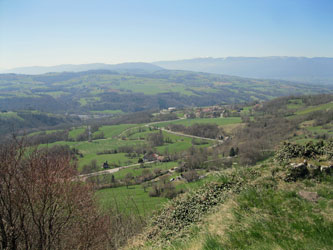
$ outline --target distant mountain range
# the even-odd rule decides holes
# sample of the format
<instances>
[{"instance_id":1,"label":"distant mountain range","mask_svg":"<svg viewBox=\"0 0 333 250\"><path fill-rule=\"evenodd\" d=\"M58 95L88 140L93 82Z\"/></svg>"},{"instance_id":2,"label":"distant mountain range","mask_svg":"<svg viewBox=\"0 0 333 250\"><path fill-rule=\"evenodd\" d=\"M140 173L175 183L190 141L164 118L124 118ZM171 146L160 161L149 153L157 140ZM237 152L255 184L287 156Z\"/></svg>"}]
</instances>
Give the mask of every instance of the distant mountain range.
<instances>
[{"instance_id":1,"label":"distant mountain range","mask_svg":"<svg viewBox=\"0 0 333 250\"><path fill-rule=\"evenodd\" d=\"M79 72L93 70L109 70L116 71L121 73L125 73L129 71L133 73L149 73L157 71L163 69L156 65L148 63L138 62L139 63L135 63L109 64L98 63L90 64L81 64L79 65L67 64L52 66L40 66L24 67L16 68L8 70L1 71L0 73L12 73L19 74L36 75L48 73L53 72Z\"/></svg>"},{"instance_id":2,"label":"distant mountain range","mask_svg":"<svg viewBox=\"0 0 333 250\"><path fill-rule=\"evenodd\" d=\"M34 67L26 67L16 68L0 72L3 73L29 74L34 75L52 72L77 72L93 70L111 70L120 73L133 73L137 74L144 73L151 73L165 69L190 71L210 73L236 76L253 78L278 79L314 84L328 84L333 85L333 58L321 57L314 58L300 57L228 57L224 58L200 58L172 61L160 61L152 63L145 63L139 62L135 63L109 64L98 63L90 64L73 65L69 64L45 67L38 66Z\"/></svg>"},{"instance_id":3,"label":"distant mountain range","mask_svg":"<svg viewBox=\"0 0 333 250\"><path fill-rule=\"evenodd\" d=\"M167 69L196 71L209 73L233 75L236 76L256 78L281 79L300 82L318 84L333 84L333 58L321 57L314 58L300 57L227 57L225 58L200 58L184 60L170 61L163 61L155 62L154 64Z\"/></svg>"}]
</instances>

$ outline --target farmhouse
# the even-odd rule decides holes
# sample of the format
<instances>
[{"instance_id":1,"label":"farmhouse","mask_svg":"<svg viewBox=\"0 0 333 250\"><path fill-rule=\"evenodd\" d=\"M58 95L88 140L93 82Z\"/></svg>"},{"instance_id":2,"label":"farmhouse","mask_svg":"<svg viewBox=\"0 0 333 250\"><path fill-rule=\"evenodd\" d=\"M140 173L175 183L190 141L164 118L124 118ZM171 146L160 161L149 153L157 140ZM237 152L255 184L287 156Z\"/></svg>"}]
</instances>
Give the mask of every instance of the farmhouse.
<instances>
[{"instance_id":1,"label":"farmhouse","mask_svg":"<svg viewBox=\"0 0 333 250\"><path fill-rule=\"evenodd\" d=\"M162 156L155 153L148 153L144 155L143 160L144 162L151 161L167 162L170 161L169 157Z\"/></svg>"},{"instance_id":2,"label":"farmhouse","mask_svg":"<svg viewBox=\"0 0 333 250\"><path fill-rule=\"evenodd\" d=\"M144 162L151 161L157 161L159 156L158 154L154 153L148 153L143 156L143 160Z\"/></svg>"}]
</instances>

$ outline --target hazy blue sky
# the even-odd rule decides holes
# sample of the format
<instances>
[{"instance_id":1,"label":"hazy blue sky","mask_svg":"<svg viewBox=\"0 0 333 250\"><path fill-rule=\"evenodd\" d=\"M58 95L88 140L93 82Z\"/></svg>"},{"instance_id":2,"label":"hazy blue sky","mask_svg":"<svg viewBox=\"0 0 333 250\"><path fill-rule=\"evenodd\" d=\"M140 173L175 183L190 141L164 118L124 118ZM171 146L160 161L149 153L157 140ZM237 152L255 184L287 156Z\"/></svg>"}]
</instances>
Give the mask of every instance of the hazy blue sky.
<instances>
[{"instance_id":1,"label":"hazy blue sky","mask_svg":"<svg viewBox=\"0 0 333 250\"><path fill-rule=\"evenodd\" d=\"M179 59L198 57L255 56L322 56L333 57L333 0L185 0L24 0L0 0L0 68L10 68L20 66L93 63L93 62L116 63L130 61L148 61Z\"/></svg>"}]
</instances>

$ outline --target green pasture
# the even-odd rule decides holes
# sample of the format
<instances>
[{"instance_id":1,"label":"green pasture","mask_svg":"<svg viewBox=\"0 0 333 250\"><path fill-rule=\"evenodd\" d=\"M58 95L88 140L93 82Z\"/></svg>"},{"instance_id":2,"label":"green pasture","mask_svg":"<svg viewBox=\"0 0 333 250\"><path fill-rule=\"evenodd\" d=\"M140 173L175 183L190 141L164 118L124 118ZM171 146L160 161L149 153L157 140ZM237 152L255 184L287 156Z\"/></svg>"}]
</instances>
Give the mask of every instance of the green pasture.
<instances>
[{"instance_id":1,"label":"green pasture","mask_svg":"<svg viewBox=\"0 0 333 250\"><path fill-rule=\"evenodd\" d=\"M152 133L155 131L151 131L146 127L142 127L146 129L146 131L142 132L137 132L135 131L139 131L134 129L127 131L129 132L124 135L127 136L128 139L135 140L133 139L138 140L140 140L142 138L147 138L148 134Z\"/></svg>"},{"instance_id":2,"label":"green pasture","mask_svg":"<svg viewBox=\"0 0 333 250\"><path fill-rule=\"evenodd\" d=\"M134 164L138 162L139 157L129 158L127 157L125 153L109 154L101 155L97 155L93 153L89 154L87 154L81 159L79 159L79 171L83 165L88 164L93 160L96 160L97 164L97 165L101 167L100 170L104 170L102 168L103 163L106 161L110 164L112 165L113 164L119 166L125 166Z\"/></svg>"},{"instance_id":3,"label":"green pasture","mask_svg":"<svg viewBox=\"0 0 333 250\"><path fill-rule=\"evenodd\" d=\"M226 125L233 124L241 123L241 118L239 117L229 117L225 118L203 118L187 119L183 119L172 121L163 122L156 124L153 125L159 127L164 127L168 125L169 124L180 124L186 126L190 126L197 123L207 123L216 124L220 126Z\"/></svg>"},{"instance_id":4,"label":"green pasture","mask_svg":"<svg viewBox=\"0 0 333 250\"><path fill-rule=\"evenodd\" d=\"M311 106L304 109L300 110L295 113L298 115L303 115L308 114L315 111L331 109L333 108L333 102L329 102L331 103L328 103L316 106Z\"/></svg>"},{"instance_id":5,"label":"green pasture","mask_svg":"<svg viewBox=\"0 0 333 250\"><path fill-rule=\"evenodd\" d=\"M90 113L95 114L121 114L124 112L121 110L108 110L98 111L94 110L96 111L90 111Z\"/></svg>"},{"instance_id":6,"label":"green pasture","mask_svg":"<svg viewBox=\"0 0 333 250\"><path fill-rule=\"evenodd\" d=\"M313 133L318 134L322 134L326 133L332 135L333 135L333 126L328 127L318 126L310 126L312 127L307 127L307 130Z\"/></svg>"},{"instance_id":7,"label":"green pasture","mask_svg":"<svg viewBox=\"0 0 333 250\"><path fill-rule=\"evenodd\" d=\"M99 129L100 132L101 130L104 134L105 138L111 138L117 136L127 129L138 126L135 124L123 124L119 125L115 125L105 126L101 126Z\"/></svg>"},{"instance_id":8,"label":"green pasture","mask_svg":"<svg viewBox=\"0 0 333 250\"><path fill-rule=\"evenodd\" d=\"M0 112L0 118L12 118L23 119L17 115L17 112L13 112L9 111L10 112Z\"/></svg>"},{"instance_id":9,"label":"green pasture","mask_svg":"<svg viewBox=\"0 0 333 250\"><path fill-rule=\"evenodd\" d=\"M192 145L192 138L186 136L182 136L173 134L166 131L162 131L164 139L164 140L169 139L173 142L169 143L164 143L164 145L156 147L157 151L162 154L167 151L168 152L172 153L176 152L180 152L189 149ZM147 138L148 134L155 133L159 133L159 131L150 131L147 129L148 130L144 132L140 132L132 134L131 134L129 138L132 139ZM214 143L211 141L206 141L209 143L201 145L195 147L205 147L210 146Z\"/></svg>"},{"instance_id":10,"label":"green pasture","mask_svg":"<svg viewBox=\"0 0 333 250\"><path fill-rule=\"evenodd\" d=\"M83 106L87 105L87 103L88 103L86 98L80 98L79 101L80 105Z\"/></svg>"},{"instance_id":11,"label":"green pasture","mask_svg":"<svg viewBox=\"0 0 333 250\"><path fill-rule=\"evenodd\" d=\"M176 162L158 162L154 163L144 163L143 166L145 167L141 167L140 165L120 170L119 171L114 173L113 175L114 175L116 179L123 179L126 175L128 173L132 173L134 177L135 176L140 176L144 170L149 170L153 171L155 169L167 170L172 168L178 166L178 163Z\"/></svg>"},{"instance_id":12,"label":"green pasture","mask_svg":"<svg viewBox=\"0 0 333 250\"><path fill-rule=\"evenodd\" d=\"M293 100L289 100L287 105L287 109L299 109L303 107L304 107L304 103L303 103L302 99L291 99Z\"/></svg>"},{"instance_id":13,"label":"green pasture","mask_svg":"<svg viewBox=\"0 0 333 250\"><path fill-rule=\"evenodd\" d=\"M40 134L46 132L44 133L49 134L57 132L64 131L60 129L54 129L52 130L47 130L34 132L29 134L28 136L31 136Z\"/></svg>"},{"instance_id":14,"label":"green pasture","mask_svg":"<svg viewBox=\"0 0 333 250\"><path fill-rule=\"evenodd\" d=\"M248 107L243 107L243 108L240 113L243 115L250 115L250 113L253 107L251 106L246 106Z\"/></svg>"},{"instance_id":15,"label":"green pasture","mask_svg":"<svg viewBox=\"0 0 333 250\"><path fill-rule=\"evenodd\" d=\"M86 128L87 127L78 127L80 128L75 128L69 131L69 138L76 139L78 135L84 132Z\"/></svg>"},{"instance_id":16,"label":"green pasture","mask_svg":"<svg viewBox=\"0 0 333 250\"><path fill-rule=\"evenodd\" d=\"M109 154L96 154L105 150L112 150L116 149L121 146L131 145L132 146L137 146L142 145L142 142L121 140L113 139L102 139L100 140L94 140L91 142L86 141L78 142L70 142L60 141L53 143L47 145L50 147L56 145L67 145L71 147L74 147L79 150L79 152L83 154L83 158L78 158L79 170L81 170L82 166L86 164L89 164L92 160L96 160L98 165L102 166L103 162L108 161L108 163L122 166L129 165L133 164L138 162L139 157L132 158L128 158L125 153ZM41 146L46 146L45 144Z\"/></svg>"},{"instance_id":17,"label":"green pasture","mask_svg":"<svg viewBox=\"0 0 333 250\"><path fill-rule=\"evenodd\" d=\"M167 198L159 197L149 197L148 192L144 192L143 188L139 185L134 185L127 188L126 186L122 187L114 188L101 189L96 192L96 196L101 208L106 210L112 208L118 209L119 211L131 213L137 213L141 215L146 216L150 215L155 210L161 208L162 204L169 200Z\"/></svg>"},{"instance_id":18,"label":"green pasture","mask_svg":"<svg viewBox=\"0 0 333 250\"><path fill-rule=\"evenodd\" d=\"M94 140L91 142L83 142L76 144L75 148L79 149L80 152L83 153L84 157L79 159L79 165L81 166L85 164L88 164L91 160L95 159L100 166L103 162L107 161L112 164L112 163L123 166L132 164L138 162L139 157L134 157L136 158L131 159L125 156L127 154L123 153L111 154L107 154L97 155L97 153L106 150L113 150L118 148L121 146L126 146L128 145L133 146L137 146L142 145L142 142L125 141L121 140L113 139L103 139L99 140Z\"/></svg>"}]
</instances>

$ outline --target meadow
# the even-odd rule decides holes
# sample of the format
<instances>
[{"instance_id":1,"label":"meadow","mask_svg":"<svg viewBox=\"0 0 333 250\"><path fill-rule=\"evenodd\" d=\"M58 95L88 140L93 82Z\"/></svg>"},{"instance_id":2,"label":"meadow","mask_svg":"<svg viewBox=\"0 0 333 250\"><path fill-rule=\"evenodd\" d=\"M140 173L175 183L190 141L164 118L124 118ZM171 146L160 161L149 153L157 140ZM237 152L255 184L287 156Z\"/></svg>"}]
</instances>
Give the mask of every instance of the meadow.
<instances>
[{"instance_id":1,"label":"meadow","mask_svg":"<svg viewBox=\"0 0 333 250\"><path fill-rule=\"evenodd\" d=\"M124 213L130 213L134 214L137 213L143 216L148 216L152 214L156 210L162 207L163 204L169 200L167 198L159 197L150 197L148 193L144 191L140 185L133 185L127 188L126 186L114 188L101 189L96 192L96 197L100 204L102 209L108 210L111 207L116 209Z\"/></svg>"},{"instance_id":2,"label":"meadow","mask_svg":"<svg viewBox=\"0 0 333 250\"><path fill-rule=\"evenodd\" d=\"M159 127L164 127L168 125L169 124L180 124L186 126L190 126L197 123L206 123L215 124L221 126L241 123L241 118L239 117L227 117L225 118L200 118L188 119L184 119L167 122L163 122L156 124L154 124L154 126Z\"/></svg>"}]
</instances>

